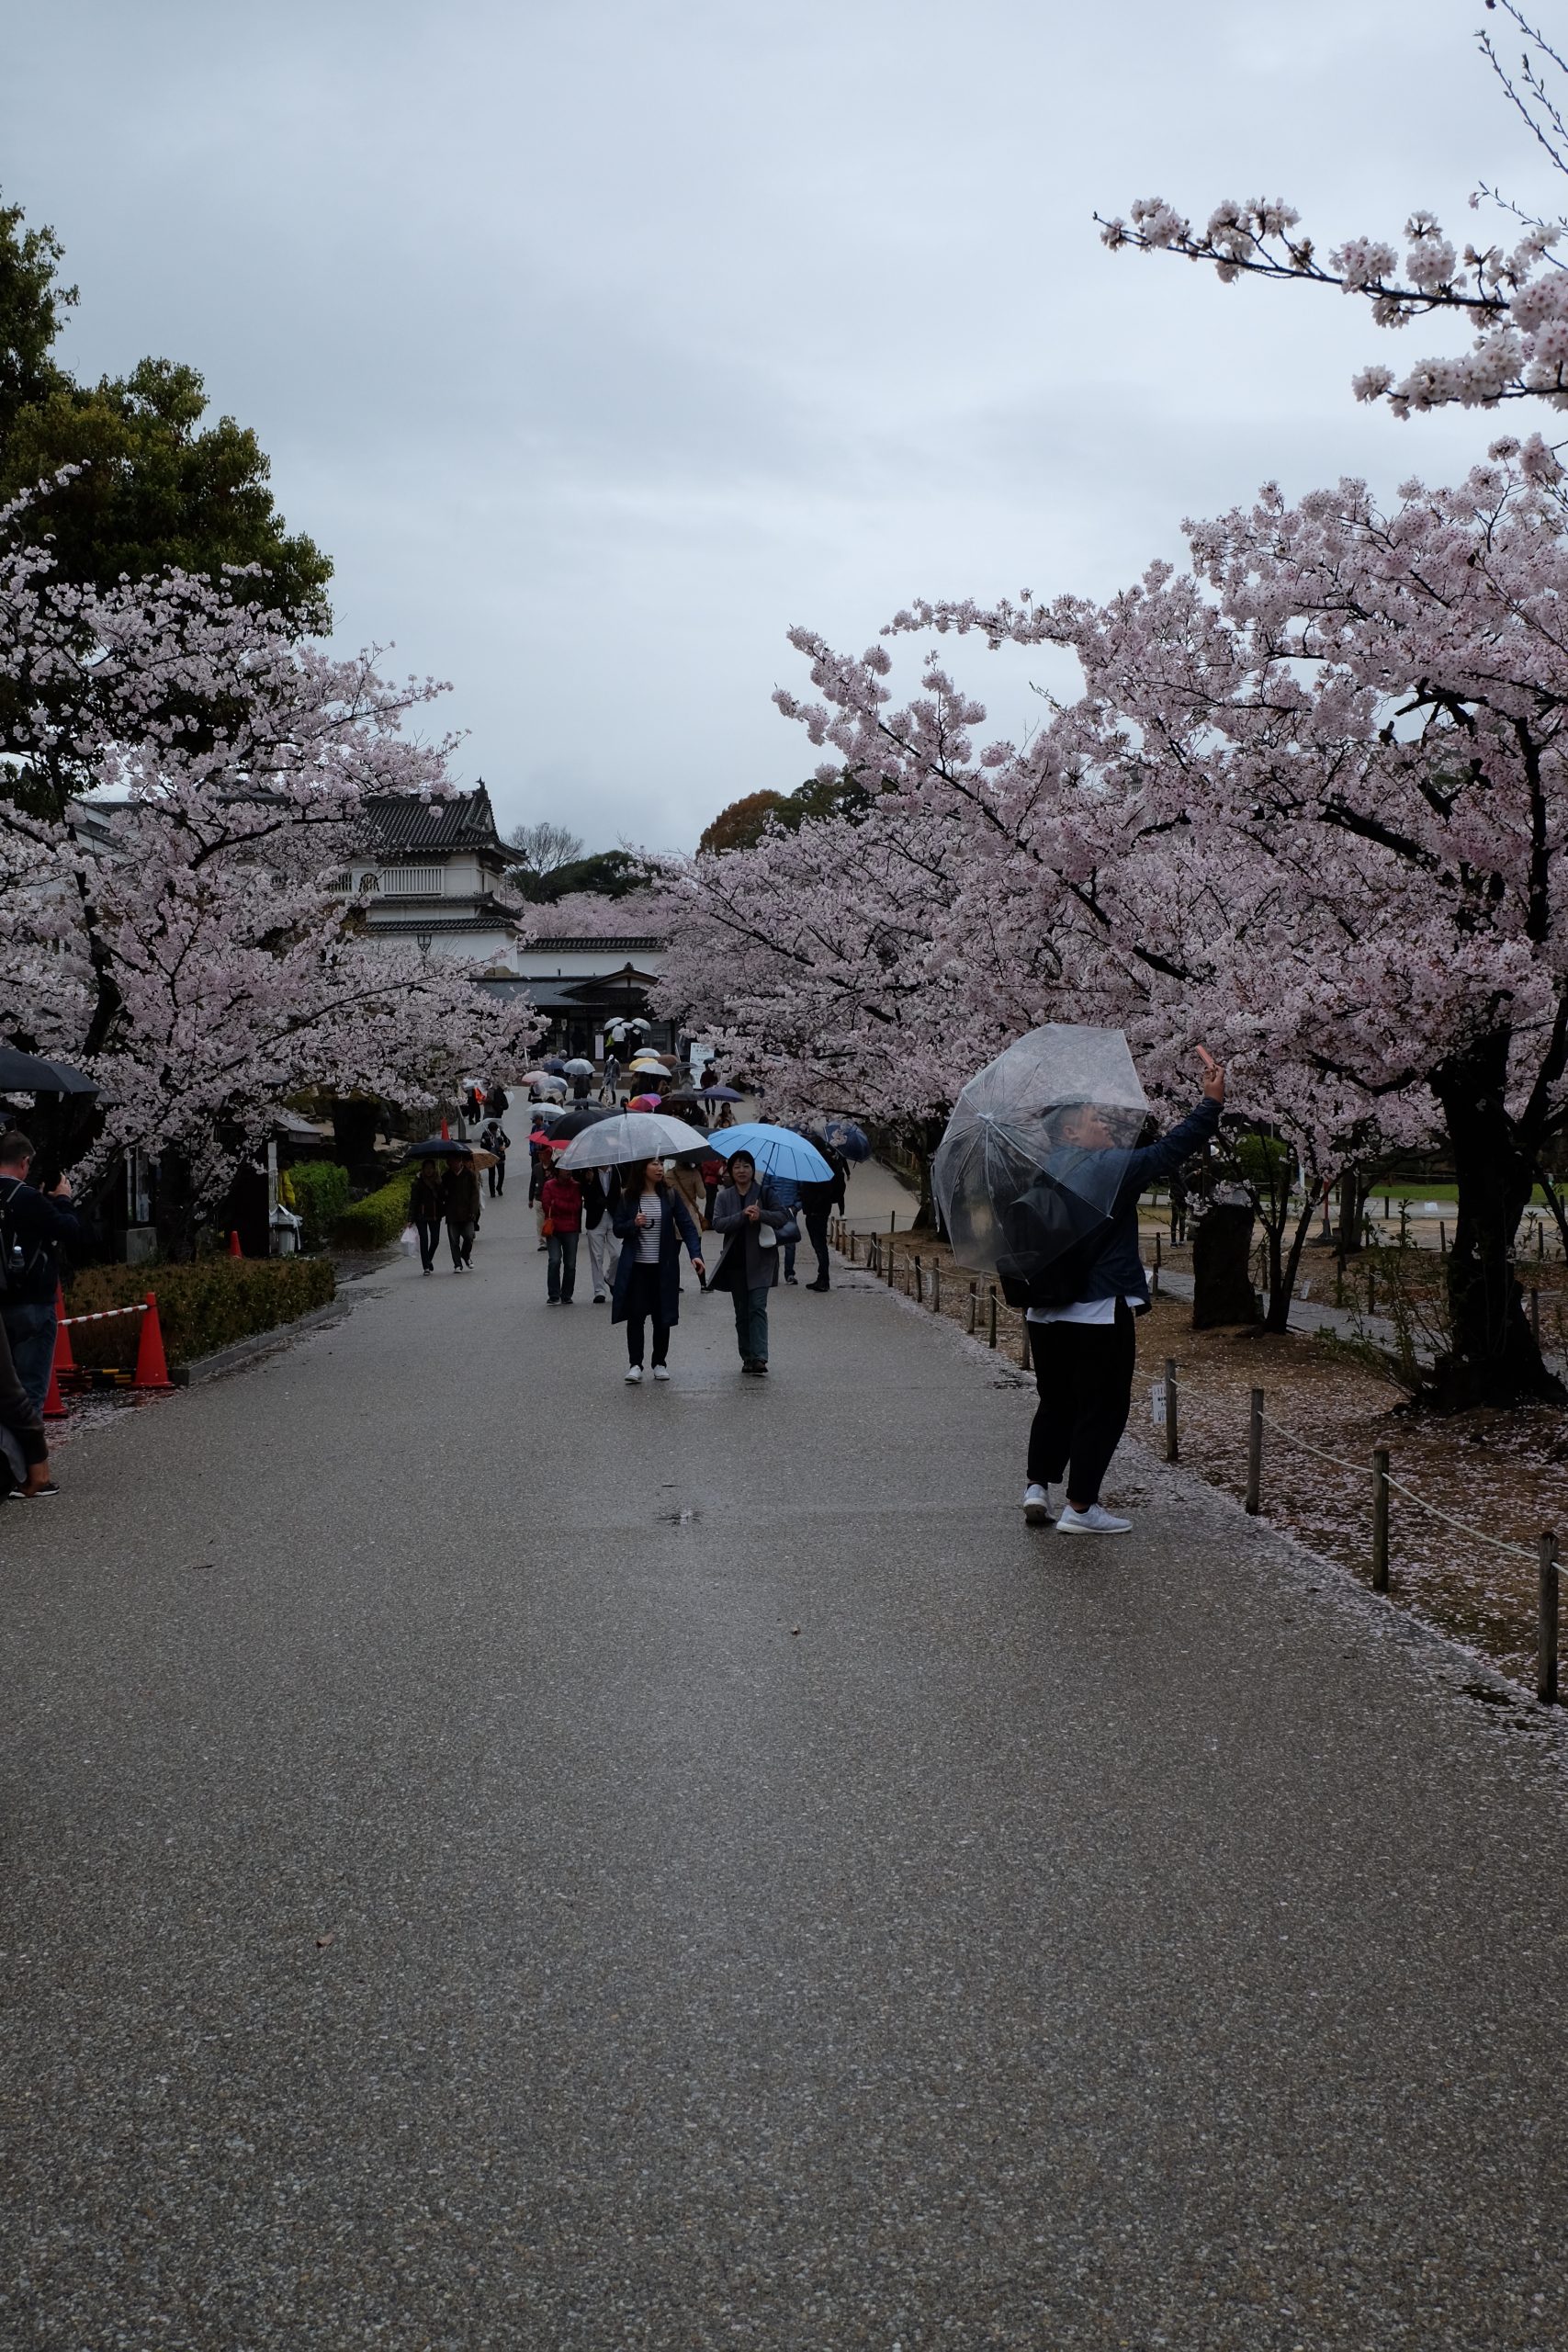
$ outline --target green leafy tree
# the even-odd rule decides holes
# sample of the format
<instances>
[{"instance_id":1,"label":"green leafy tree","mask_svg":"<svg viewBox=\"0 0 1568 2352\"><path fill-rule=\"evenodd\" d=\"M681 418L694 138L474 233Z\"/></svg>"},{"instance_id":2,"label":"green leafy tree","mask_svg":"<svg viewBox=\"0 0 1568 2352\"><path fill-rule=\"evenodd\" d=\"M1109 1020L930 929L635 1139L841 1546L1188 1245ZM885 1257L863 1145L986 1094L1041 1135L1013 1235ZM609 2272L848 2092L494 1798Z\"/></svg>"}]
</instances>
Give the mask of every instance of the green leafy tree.
<instances>
[{"instance_id":1,"label":"green leafy tree","mask_svg":"<svg viewBox=\"0 0 1568 2352\"><path fill-rule=\"evenodd\" d=\"M59 280L63 251L51 228L28 229L21 207L0 207L0 505L32 492L29 503L9 526L13 538L50 545L61 576L77 585L109 589L123 574L141 579L174 567L213 577L226 566L259 565L266 573L239 593L282 614L303 633L331 625L325 592L332 563L306 536L288 533L269 488L269 463L253 431L226 415L209 423L203 379L185 363L145 357L127 375L82 385L54 357L54 346L78 292ZM51 479L65 467L78 469L63 483Z\"/></svg>"},{"instance_id":2,"label":"green leafy tree","mask_svg":"<svg viewBox=\"0 0 1568 2352\"><path fill-rule=\"evenodd\" d=\"M571 894L587 893L611 899L619 899L647 886L647 876L637 857L618 849L576 858L557 867L548 874L523 883L524 895L536 903L551 904Z\"/></svg>"},{"instance_id":3,"label":"green leafy tree","mask_svg":"<svg viewBox=\"0 0 1568 2352\"><path fill-rule=\"evenodd\" d=\"M758 791L728 804L710 823L699 839L698 854L717 854L755 847L770 830L795 832L807 821L857 814L871 805L872 797L849 770L829 777L811 777L786 796L770 788Z\"/></svg>"}]
</instances>

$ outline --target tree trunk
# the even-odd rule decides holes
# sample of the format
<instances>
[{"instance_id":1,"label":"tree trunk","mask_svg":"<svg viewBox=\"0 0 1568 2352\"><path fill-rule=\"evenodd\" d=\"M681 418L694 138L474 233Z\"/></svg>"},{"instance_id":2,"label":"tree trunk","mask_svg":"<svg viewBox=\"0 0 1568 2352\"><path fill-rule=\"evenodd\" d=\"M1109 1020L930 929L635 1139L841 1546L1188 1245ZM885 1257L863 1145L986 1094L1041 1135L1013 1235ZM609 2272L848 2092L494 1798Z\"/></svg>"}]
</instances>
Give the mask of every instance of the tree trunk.
<instances>
[{"instance_id":1,"label":"tree trunk","mask_svg":"<svg viewBox=\"0 0 1568 2352\"><path fill-rule=\"evenodd\" d=\"M1532 1188L1533 1164L1517 1144L1504 1104L1509 1040L1506 1031L1483 1040L1436 1075L1432 1084L1445 1117L1457 1178L1458 1210L1446 1272L1453 1352L1436 1366L1429 1400L1450 1411L1480 1405L1506 1406L1531 1399L1568 1403L1562 1382L1548 1372L1530 1329L1513 1262L1514 1240Z\"/></svg>"},{"instance_id":2,"label":"tree trunk","mask_svg":"<svg viewBox=\"0 0 1568 2352\"><path fill-rule=\"evenodd\" d=\"M1269 1232L1270 1279L1269 1302L1265 1322L1266 1331L1281 1334L1289 1329L1289 1314L1304 1248L1309 1238L1315 1208L1309 1191L1291 1239L1288 1254L1282 1251L1282 1228L1270 1226Z\"/></svg>"},{"instance_id":3,"label":"tree trunk","mask_svg":"<svg viewBox=\"0 0 1568 2352\"><path fill-rule=\"evenodd\" d=\"M1195 1225L1193 1243L1194 1287L1192 1326L1195 1329L1257 1323L1258 1305L1250 1267L1254 1212L1248 1204L1210 1204Z\"/></svg>"},{"instance_id":4,"label":"tree trunk","mask_svg":"<svg viewBox=\"0 0 1568 2352\"><path fill-rule=\"evenodd\" d=\"M1339 1265L1342 1272L1349 1256L1359 1253L1362 1246L1362 1232L1369 1186L1364 1171L1358 1166L1345 1169L1339 1180L1337 1251Z\"/></svg>"}]
</instances>

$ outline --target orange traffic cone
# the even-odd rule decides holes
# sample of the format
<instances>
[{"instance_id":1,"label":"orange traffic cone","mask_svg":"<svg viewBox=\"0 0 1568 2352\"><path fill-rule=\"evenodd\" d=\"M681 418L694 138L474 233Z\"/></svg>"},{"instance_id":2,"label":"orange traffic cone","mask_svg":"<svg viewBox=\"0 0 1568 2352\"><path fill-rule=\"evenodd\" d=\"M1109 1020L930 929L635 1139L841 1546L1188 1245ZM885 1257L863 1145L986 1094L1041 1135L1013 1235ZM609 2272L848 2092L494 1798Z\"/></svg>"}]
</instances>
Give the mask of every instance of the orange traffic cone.
<instances>
[{"instance_id":1,"label":"orange traffic cone","mask_svg":"<svg viewBox=\"0 0 1568 2352\"><path fill-rule=\"evenodd\" d=\"M237 1229L231 1229L229 1238L228 1252L231 1258L240 1258L243 1255Z\"/></svg>"},{"instance_id":2,"label":"orange traffic cone","mask_svg":"<svg viewBox=\"0 0 1568 2352\"><path fill-rule=\"evenodd\" d=\"M62 1286L57 1283L56 1312L57 1316L57 1334L52 1370L56 1379L62 1373L73 1373L77 1370L65 1317L65 1306Z\"/></svg>"},{"instance_id":3,"label":"orange traffic cone","mask_svg":"<svg viewBox=\"0 0 1568 2352\"><path fill-rule=\"evenodd\" d=\"M58 1334L56 1362L51 1364L50 1383L42 1408L42 1417L47 1419L62 1419L67 1417L60 1388L58 1375Z\"/></svg>"},{"instance_id":4,"label":"orange traffic cone","mask_svg":"<svg viewBox=\"0 0 1568 2352\"><path fill-rule=\"evenodd\" d=\"M137 1387L156 1390L170 1390L173 1386L168 1374L155 1295L150 1292L145 1295L145 1308L141 1329L133 1384Z\"/></svg>"}]
</instances>

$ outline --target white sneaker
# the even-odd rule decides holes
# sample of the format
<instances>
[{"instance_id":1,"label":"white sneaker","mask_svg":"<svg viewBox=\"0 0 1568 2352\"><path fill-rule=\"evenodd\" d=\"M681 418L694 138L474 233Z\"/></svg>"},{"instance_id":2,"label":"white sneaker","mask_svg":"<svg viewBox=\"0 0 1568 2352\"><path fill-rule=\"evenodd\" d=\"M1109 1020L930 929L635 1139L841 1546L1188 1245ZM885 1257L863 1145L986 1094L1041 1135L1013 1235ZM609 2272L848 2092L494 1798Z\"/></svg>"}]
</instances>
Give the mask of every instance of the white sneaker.
<instances>
[{"instance_id":1,"label":"white sneaker","mask_svg":"<svg viewBox=\"0 0 1568 2352\"><path fill-rule=\"evenodd\" d=\"M625 1376L626 1382L629 1385L640 1384L643 1376L641 1366L630 1366Z\"/></svg>"},{"instance_id":2,"label":"white sneaker","mask_svg":"<svg viewBox=\"0 0 1568 2352\"><path fill-rule=\"evenodd\" d=\"M1069 1504L1065 1505L1057 1523L1058 1532L1063 1533L1115 1534L1130 1531L1131 1521L1112 1515L1097 1503L1079 1512Z\"/></svg>"},{"instance_id":3,"label":"white sneaker","mask_svg":"<svg viewBox=\"0 0 1568 2352\"><path fill-rule=\"evenodd\" d=\"M652 1376L655 1382L668 1382L671 1376L667 1368L663 1365L655 1365L652 1369Z\"/></svg>"},{"instance_id":4,"label":"white sneaker","mask_svg":"<svg viewBox=\"0 0 1568 2352\"><path fill-rule=\"evenodd\" d=\"M1031 1483L1026 1488L1022 1505L1026 1524L1032 1526L1048 1525L1053 1518L1048 1487L1037 1483Z\"/></svg>"}]
</instances>

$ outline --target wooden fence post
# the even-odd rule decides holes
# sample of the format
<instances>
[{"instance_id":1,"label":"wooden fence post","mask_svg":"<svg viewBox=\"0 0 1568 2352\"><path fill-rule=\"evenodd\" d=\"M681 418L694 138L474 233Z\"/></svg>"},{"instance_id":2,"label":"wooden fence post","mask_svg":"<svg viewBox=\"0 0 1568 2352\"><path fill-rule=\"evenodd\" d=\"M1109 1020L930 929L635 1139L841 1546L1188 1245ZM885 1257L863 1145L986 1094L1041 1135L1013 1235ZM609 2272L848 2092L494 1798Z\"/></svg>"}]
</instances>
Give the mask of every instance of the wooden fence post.
<instances>
[{"instance_id":1,"label":"wooden fence post","mask_svg":"<svg viewBox=\"0 0 1568 2352\"><path fill-rule=\"evenodd\" d=\"M1559 1692L1559 1573L1555 1535L1543 1532L1539 1540L1540 1562L1538 1667L1538 1698L1545 1704L1557 1704Z\"/></svg>"},{"instance_id":2,"label":"wooden fence post","mask_svg":"<svg viewBox=\"0 0 1568 2352\"><path fill-rule=\"evenodd\" d=\"M1387 1448L1373 1451L1372 1590L1385 1594L1389 1588L1389 1491L1388 1477L1390 1456Z\"/></svg>"},{"instance_id":3,"label":"wooden fence post","mask_svg":"<svg viewBox=\"0 0 1568 2352\"><path fill-rule=\"evenodd\" d=\"M967 1330L969 1335L975 1335L976 1328L978 1299L978 1284L972 1281L969 1285L968 1302Z\"/></svg>"},{"instance_id":4,"label":"wooden fence post","mask_svg":"<svg viewBox=\"0 0 1568 2352\"><path fill-rule=\"evenodd\" d=\"M889 1287L894 1286L896 1268L896 1245L889 1239L886 1253L886 1283Z\"/></svg>"},{"instance_id":5,"label":"wooden fence post","mask_svg":"<svg viewBox=\"0 0 1568 2352\"><path fill-rule=\"evenodd\" d=\"M994 1350L998 1345L998 1300L996 1288L993 1283L989 1286L988 1298L988 1346Z\"/></svg>"},{"instance_id":6,"label":"wooden fence post","mask_svg":"<svg viewBox=\"0 0 1568 2352\"><path fill-rule=\"evenodd\" d=\"M914 1260L914 1296L916 1305L924 1305L923 1262L920 1255L917 1253Z\"/></svg>"},{"instance_id":7,"label":"wooden fence post","mask_svg":"<svg viewBox=\"0 0 1568 2352\"><path fill-rule=\"evenodd\" d=\"M941 1314L941 1261L933 1261L932 1275L932 1293L931 1301L933 1313Z\"/></svg>"},{"instance_id":8,"label":"wooden fence post","mask_svg":"<svg viewBox=\"0 0 1568 2352\"><path fill-rule=\"evenodd\" d=\"M1152 1295L1157 1299L1161 1295L1160 1284L1162 1260L1161 1234L1156 1230L1154 1238L1154 1261L1152 1285Z\"/></svg>"},{"instance_id":9,"label":"wooden fence post","mask_svg":"<svg viewBox=\"0 0 1568 2352\"><path fill-rule=\"evenodd\" d=\"M1179 1458L1177 1384L1177 1359L1165 1359L1164 1366L1165 1458L1168 1464L1177 1464Z\"/></svg>"},{"instance_id":10,"label":"wooden fence post","mask_svg":"<svg viewBox=\"0 0 1568 2352\"><path fill-rule=\"evenodd\" d=\"M890 1211L889 1234L895 1233L897 1229L897 1211Z\"/></svg>"},{"instance_id":11,"label":"wooden fence post","mask_svg":"<svg viewBox=\"0 0 1568 2352\"><path fill-rule=\"evenodd\" d=\"M1260 1509L1264 1416L1264 1389L1253 1386L1250 1393L1249 1446L1245 1509L1248 1515L1258 1515Z\"/></svg>"}]
</instances>

